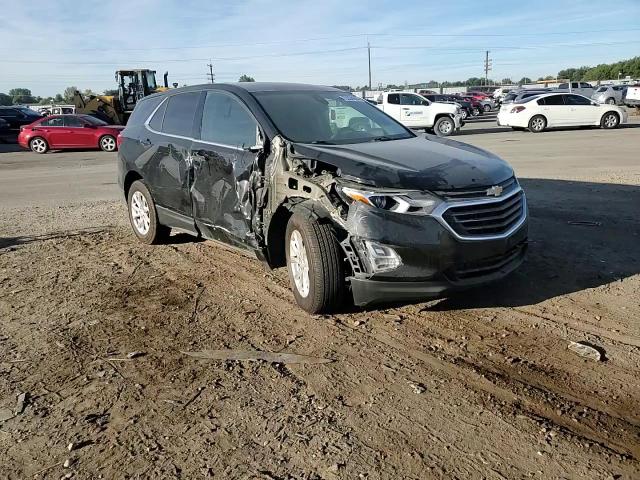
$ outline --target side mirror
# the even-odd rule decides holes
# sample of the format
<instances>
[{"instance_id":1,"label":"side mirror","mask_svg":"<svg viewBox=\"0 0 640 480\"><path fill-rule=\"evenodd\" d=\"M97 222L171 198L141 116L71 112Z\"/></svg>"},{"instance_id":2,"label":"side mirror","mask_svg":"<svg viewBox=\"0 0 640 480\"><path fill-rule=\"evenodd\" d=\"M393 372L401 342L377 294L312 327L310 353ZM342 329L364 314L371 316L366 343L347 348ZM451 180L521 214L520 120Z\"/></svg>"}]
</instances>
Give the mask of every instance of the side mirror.
<instances>
[{"instance_id":1,"label":"side mirror","mask_svg":"<svg viewBox=\"0 0 640 480\"><path fill-rule=\"evenodd\" d=\"M591 103L592 106L599 106L599 104L597 102L593 101Z\"/></svg>"}]
</instances>

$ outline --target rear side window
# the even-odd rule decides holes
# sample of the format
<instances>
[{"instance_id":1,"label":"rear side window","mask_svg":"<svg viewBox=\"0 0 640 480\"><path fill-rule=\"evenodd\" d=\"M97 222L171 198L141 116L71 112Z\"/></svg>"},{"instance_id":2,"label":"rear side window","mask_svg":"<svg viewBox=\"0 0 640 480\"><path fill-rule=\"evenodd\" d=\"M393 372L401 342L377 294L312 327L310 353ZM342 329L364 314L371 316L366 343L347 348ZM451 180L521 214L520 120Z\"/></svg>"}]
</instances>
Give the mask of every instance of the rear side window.
<instances>
[{"instance_id":1,"label":"rear side window","mask_svg":"<svg viewBox=\"0 0 640 480\"><path fill-rule=\"evenodd\" d=\"M84 123L77 117L64 117L63 120L64 126L69 127L83 127Z\"/></svg>"},{"instance_id":2,"label":"rear side window","mask_svg":"<svg viewBox=\"0 0 640 480\"><path fill-rule=\"evenodd\" d=\"M45 127L62 127L63 125L63 119L60 117L51 117L42 121L39 125Z\"/></svg>"},{"instance_id":3,"label":"rear side window","mask_svg":"<svg viewBox=\"0 0 640 480\"><path fill-rule=\"evenodd\" d=\"M591 101L588 99L584 97L577 95L566 95L565 98L565 103L568 105L590 105Z\"/></svg>"},{"instance_id":4,"label":"rear side window","mask_svg":"<svg viewBox=\"0 0 640 480\"><path fill-rule=\"evenodd\" d=\"M585 82L580 82L580 87L583 88L591 88L593 87L589 84Z\"/></svg>"},{"instance_id":5,"label":"rear side window","mask_svg":"<svg viewBox=\"0 0 640 480\"><path fill-rule=\"evenodd\" d=\"M17 116L18 112L17 110L13 109L0 109L0 117L10 117Z\"/></svg>"},{"instance_id":6,"label":"rear side window","mask_svg":"<svg viewBox=\"0 0 640 480\"><path fill-rule=\"evenodd\" d=\"M254 119L238 100L227 94L209 91L206 97L203 111L201 129L201 140L239 147L250 147L256 144L256 129L257 125Z\"/></svg>"},{"instance_id":7,"label":"rear side window","mask_svg":"<svg viewBox=\"0 0 640 480\"><path fill-rule=\"evenodd\" d=\"M399 94L389 94L388 97L388 103L391 104L400 104L400 98Z\"/></svg>"},{"instance_id":8,"label":"rear side window","mask_svg":"<svg viewBox=\"0 0 640 480\"><path fill-rule=\"evenodd\" d=\"M188 137L192 135L194 116L200 92L191 92L171 96L168 100L162 128L163 133Z\"/></svg>"},{"instance_id":9,"label":"rear side window","mask_svg":"<svg viewBox=\"0 0 640 480\"><path fill-rule=\"evenodd\" d=\"M167 100L161 104L161 105L156 111L153 115L149 123L150 128L156 131L161 131L167 104Z\"/></svg>"},{"instance_id":10,"label":"rear side window","mask_svg":"<svg viewBox=\"0 0 640 480\"><path fill-rule=\"evenodd\" d=\"M564 102L563 95L551 95L553 96L549 96L542 99L540 100L544 100L544 105L551 106L564 105Z\"/></svg>"},{"instance_id":11,"label":"rear side window","mask_svg":"<svg viewBox=\"0 0 640 480\"><path fill-rule=\"evenodd\" d=\"M163 97L156 97L144 99L138 102L134 110L127 123L127 125L132 126L136 126L143 125L149 117L153 111L163 99Z\"/></svg>"}]
</instances>

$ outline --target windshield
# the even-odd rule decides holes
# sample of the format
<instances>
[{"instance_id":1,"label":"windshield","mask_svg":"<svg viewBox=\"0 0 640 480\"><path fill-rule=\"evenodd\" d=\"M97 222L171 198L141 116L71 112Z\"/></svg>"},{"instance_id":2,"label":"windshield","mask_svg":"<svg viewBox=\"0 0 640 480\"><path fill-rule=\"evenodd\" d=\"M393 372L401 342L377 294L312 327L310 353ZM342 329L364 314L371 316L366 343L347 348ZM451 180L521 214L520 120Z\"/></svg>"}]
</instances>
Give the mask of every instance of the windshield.
<instances>
[{"instance_id":1,"label":"windshield","mask_svg":"<svg viewBox=\"0 0 640 480\"><path fill-rule=\"evenodd\" d=\"M257 92L253 94L281 133L290 140L301 143L344 144L409 138L414 136L410 131L385 114L375 106L349 93L329 91L271 91L267 92Z\"/></svg>"},{"instance_id":2,"label":"windshield","mask_svg":"<svg viewBox=\"0 0 640 480\"><path fill-rule=\"evenodd\" d=\"M109 124L95 117L93 117L89 115L82 116L82 118L88 123L98 126L104 126Z\"/></svg>"},{"instance_id":3,"label":"windshield","mask_svg":"<svg viewBox=\"0 0 640 480\"><path fill-rule=\"evenodd\" d=\"M608 87L600 87L595 91L598 92L603 92L607 91Z\"/></svg>"}]
</instances>

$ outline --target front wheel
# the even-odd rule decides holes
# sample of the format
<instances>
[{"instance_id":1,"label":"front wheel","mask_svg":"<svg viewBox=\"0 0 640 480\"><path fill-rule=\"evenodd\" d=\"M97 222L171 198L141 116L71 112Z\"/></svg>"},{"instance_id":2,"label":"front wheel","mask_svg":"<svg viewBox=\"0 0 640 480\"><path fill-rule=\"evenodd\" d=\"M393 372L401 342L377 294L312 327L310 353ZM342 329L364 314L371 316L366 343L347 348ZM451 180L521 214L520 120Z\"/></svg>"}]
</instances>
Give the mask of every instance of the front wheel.
<instances>
[{"instance_id":1,"label":"front wheel","mask_svg":"<svg viewBox=\"0 0 640 480\"><path fill-rule=\"evenodd\" d=\"M322 223L302 213L295 213L288 222L285 239L286 243L285 247L288 271L293 293L297 303L301 308L310 313L328 312L336 309L340 304L344 294L344 267L340 248L331 225Z\"/></svg>"},{"instance_id":2,"label":"front wheel","mask_svg":"<svg viewBox=\"0 0 640 480\"><path fill-rule=\"evenodd\" d=\"M491 111L491 106L487 104L486 103L483 107L485 113L487 113Z\"/></svg>"},{"instance_id":3,"label":"front wheel","mask_svg":"<svg viewBox=\"0 0 640 480\"><path fill-rule=\"evenodd\" d=\"M440 117L436 122L434 126L434 131L437 136L444 137L451 135L455 129L455 125L453 119L447 116L445 117Z\"/></svg>"},{"instance_id":4,"label":"front wheel","mask_svg":"<svg viewBox=\"0 0 640 480\"><path fill-rule=\"evenodd\" d=\"M117 145L116 140L113 136L109 135L104 135L106 136L101 137L99 143L101 150L108 152L112 152L116 150Z\"/></svg>"},{"instance_id":5,"label":"front wheel","mask_svg":"<svg viewBox=\"0 0 640 480\"><path fill-rule=\"evenodd\" d=\"M480 115L480 109L477 107L473 107L472 114L473 117Z\"/></svg>"},{"instance_id":6,"label":"front wheel","mask_svg":"<svg viewBox=\"0 0 640 480\"><path fill-rule=\"evenodd\" d=\"M619 126L620 119L618 115L614 112L609 112L602 116L601 123L601 127L605 129L613 129Z\"/></svg>"},{"instance_id":7,"label":"front wheel","mask_svg":"<svg viewBox=\"0 0 640 480\"><path fill-rule=\"evenodd\" d=\"M464 120L466 120L468 116L467 110L466 109L462 109L461 112L461 118Z\"/></svg>"},{"instance_id":8,"label":"front wheel","mask_svg":"<svg viewBox=\"0 0 640 480\"><path fill-rule=\"evenodd\" d=\"M170 235L170 228L160 224L158 221L155 205L152 196L143 181L137 180L131 185L128 195L128 206L130 222L135 235L142 243L149 244L158 244L163 242Z\"/></svg>"},{"instance_id":9,"label":"front wheel","mask_svg":"<svg viewBox=\"0 0 640 480\"><path fill-rule=\"evenodd\" d=\"M607 99L606 103L610 105L615 105L616 103L614 98L610 98L608 99Z\"/></svg>"},{"instance_id":10,"label":"front wheel","mask_svg":"<svg viewBox=\"0 0 640 480\"><path fill-rule=\"evenodd\" d=\"M544 116L540 115L535 115L537 116L532 117L529 123L528 127L531 132L535 133L539 133L545 130L547 122Z\"/></svg>"}]
</instances>

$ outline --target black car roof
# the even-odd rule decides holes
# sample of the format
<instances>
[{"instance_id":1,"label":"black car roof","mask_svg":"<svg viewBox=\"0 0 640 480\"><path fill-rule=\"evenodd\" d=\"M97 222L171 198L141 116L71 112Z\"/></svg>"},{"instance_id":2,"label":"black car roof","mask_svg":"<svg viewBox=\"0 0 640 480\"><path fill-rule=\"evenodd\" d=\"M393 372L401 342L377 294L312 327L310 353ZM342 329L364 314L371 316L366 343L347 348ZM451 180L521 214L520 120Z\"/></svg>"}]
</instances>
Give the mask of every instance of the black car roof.
<instances>
[{"instance_id":1,"label":"black car roof","mask_svg":"<svg viewBox=\"0 0 640 480\"><path fill-rule=\"evenodd\" d=\"M236 82L234 83L212 83L188 86L175 89L171 89L151 96L171 95L177 93L182 93L194 91L211 90L220 89L235 92L242 90L250 93L280 91L327 91L342 92L346 94L351 93L334 87L298 83L276 82Z\"/></svg>"}]
</instances>

